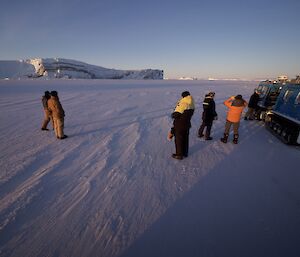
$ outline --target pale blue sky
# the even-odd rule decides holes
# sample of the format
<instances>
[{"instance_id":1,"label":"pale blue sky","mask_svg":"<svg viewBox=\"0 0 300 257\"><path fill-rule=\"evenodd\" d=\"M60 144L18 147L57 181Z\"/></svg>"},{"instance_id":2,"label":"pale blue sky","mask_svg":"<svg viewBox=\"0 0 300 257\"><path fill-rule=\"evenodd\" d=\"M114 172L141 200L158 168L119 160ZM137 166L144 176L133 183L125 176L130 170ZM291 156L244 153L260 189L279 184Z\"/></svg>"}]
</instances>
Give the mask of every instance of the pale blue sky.
<instances>
[{"instance_id":1,"label":"pale blue sky","mask_svg":"<svg viewBox=\"0 0 300 257\"><path fill-rule=\"evenodd\" d=\"M300 0L231 0L227 1L215 0L151 0L46 0L1 0L0 15L0 60L9 60L39 57L57 57L73 59L109 68L126 69L159 68L165 70L165 76L169 78L177 78L183 76L189 76L201 78L213 77L218 78L273 78L282 74L292 77L300 73L300 22L299 18Z\"/></svg>"}]
</instances>

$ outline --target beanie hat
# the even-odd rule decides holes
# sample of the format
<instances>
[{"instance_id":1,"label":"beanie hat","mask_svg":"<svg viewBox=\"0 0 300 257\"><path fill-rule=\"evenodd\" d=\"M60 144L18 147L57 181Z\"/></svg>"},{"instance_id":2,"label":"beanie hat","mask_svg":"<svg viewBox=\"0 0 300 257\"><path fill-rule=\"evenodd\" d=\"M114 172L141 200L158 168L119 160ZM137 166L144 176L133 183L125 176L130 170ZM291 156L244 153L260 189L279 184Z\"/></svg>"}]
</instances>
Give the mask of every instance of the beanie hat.
<instances>
[{"instance_id":1,"label":"beanie hat","mask_svg":"<svg viewBox=\"0 0 300 257\"><path fill-rule=\"evenodd\" d=\"M53 96L57 97L58 93L57 95L57 91L51 91L51 96Z\"/></svg>"},{"instance_id":2,"label":"beanie hat","mask_svg":"<svg viewBox=\"0 0 300 257\"><path fill-rule=\"evenodd\" d=\"M47 99L50 99L51 96L49 91L45 91L44 93L44 97Z\"/></svg>"},{"instance_id":3,"label":"beanie hat","mask_svg":"<svg viewBox=\"0 0 300 257\"><path fill-rule=\"evenodd\" d=\"M183 91L185 92L181 92L183 93L181 94L183 98L190 95L191 94L187 91Z\"/></svg>"},{"instance_id":4,"label":"beanie hat","mask_svg":"<svg viewBox=\"0 0 300 257\"><path fill-rule=\"evenodd\" d=\"M240 100L243 99L242 96L243 95L236 95L235 98L236 100Z\"/></svg>"}]
</instances>

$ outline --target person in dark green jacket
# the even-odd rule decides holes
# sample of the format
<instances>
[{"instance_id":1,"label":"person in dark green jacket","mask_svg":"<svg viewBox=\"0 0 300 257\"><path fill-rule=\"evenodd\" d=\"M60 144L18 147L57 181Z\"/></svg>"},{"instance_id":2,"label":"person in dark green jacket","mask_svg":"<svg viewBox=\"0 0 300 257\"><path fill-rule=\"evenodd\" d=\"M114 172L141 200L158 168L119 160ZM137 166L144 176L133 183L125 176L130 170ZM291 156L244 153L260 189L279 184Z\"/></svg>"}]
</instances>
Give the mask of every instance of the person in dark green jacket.
<instances>
[{"instance_id":1,"label":"person in dark green jacket","mask_svg":"<svg viewBox=\"0 0 300 257\"><path fill-rule=\"evenodd\" d=\"M48 131L49 129L48 130L47 126L51 119L53 128L54 128L53 120L52 117L51 113L48 108L48 100L49 100L51 96L49 91L45 91L44 96L42 98L42 103L44 111L44 120L42 125L41 130Z\"/></svg>"}]
</instances>

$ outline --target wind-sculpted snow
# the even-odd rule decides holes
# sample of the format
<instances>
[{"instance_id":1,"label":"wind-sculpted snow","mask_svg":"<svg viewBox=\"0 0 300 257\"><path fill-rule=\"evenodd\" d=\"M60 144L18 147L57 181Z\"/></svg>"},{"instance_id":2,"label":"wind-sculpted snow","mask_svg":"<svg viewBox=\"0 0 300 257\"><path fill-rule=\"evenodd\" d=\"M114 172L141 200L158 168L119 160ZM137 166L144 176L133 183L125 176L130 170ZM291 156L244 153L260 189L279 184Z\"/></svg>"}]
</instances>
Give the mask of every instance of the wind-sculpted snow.
<instances>
[{"instance_id":1,"label":"wind-sculpted snow","mask_svg":"<svg viewBox=\"0 0 300 257\"><path fill-rule=\"evenodd\" d=\"M163 79L163 71L156 69L128 70L124 70L110 69L73 60L58 58L37 58L18 61L0 61L0 79L35 78L44 78L49 79L53 78L60 79L62 78L67 79Z\"/></svg>"},{"instance_id":2,"label":"wind-sculpted snow","mask_svg":"<svg viewBox=\"0 0 300 257\"><path fill-rule=\"evenodd\" d=\"M219 140L223 133L226 111L223 102L229 95L242 94L247 100L253 91L256 82L191 81L75 80L26 80L22 81L0 81L0 229L0 257L29 256L88 256L114 257L141 256L210 256L299 256L298 235L300 227L299 210L300 193L299 184L299 149L282 144L264 129L263 123L242 121L240 128L240 144L222 144ZM174 142L167 141L166 136L172 124L170 116L181 93L188 89L195 98L196 108L190 133L190 156L182 161L175 160L170 157L174 149ZM55 138L53 130L46 132L40 130L43 117L41 97L45 90L58 90L59 96L66 113L65 122L65 133L70 137L60 141ZM196 137L202 110L201 102L205 93L211 90L216 92L216 106L219 118L213 125L213 141L205 141Z\"/></svg>"}]
</instances>

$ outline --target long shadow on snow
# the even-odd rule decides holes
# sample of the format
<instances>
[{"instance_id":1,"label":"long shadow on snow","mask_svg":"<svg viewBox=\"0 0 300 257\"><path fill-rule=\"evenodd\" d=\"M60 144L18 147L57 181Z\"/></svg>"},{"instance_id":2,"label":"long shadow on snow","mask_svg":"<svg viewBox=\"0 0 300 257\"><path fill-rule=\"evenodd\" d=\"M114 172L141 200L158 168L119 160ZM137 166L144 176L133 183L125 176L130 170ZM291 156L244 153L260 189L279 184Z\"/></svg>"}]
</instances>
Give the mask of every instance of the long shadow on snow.
<instances>
[{"instance_id":1,"label":"long shadow on snow","mask_svg":"<svg viewBox=\"0 0 300 257\"><path fill-rule=\"evenodd\" d=\"M210 256L247 257L280 257L284 256L295 257L300 256L299 235L300 226L299 205L294 200L299 199L299 195L293 199L287 197L280 187L274 182L274 174L272 170L265 167L265 163L255 161L262 158L266 150L273 147L274 142L265 142L264 147L257 147L256 151L245 156L246 151L241 148L253 147L253 136L246 136L227 157L211 170L207 176L203 178L186 194L179 200L135 242L119 257L154 257L163 257L167 256L178 257ZM274 160L276 171L280 173L280 160ZM290 163L286 169L293 168L294 164ZM242 167L239 160L248 164Z\"/></svg>"}]
</instances>

